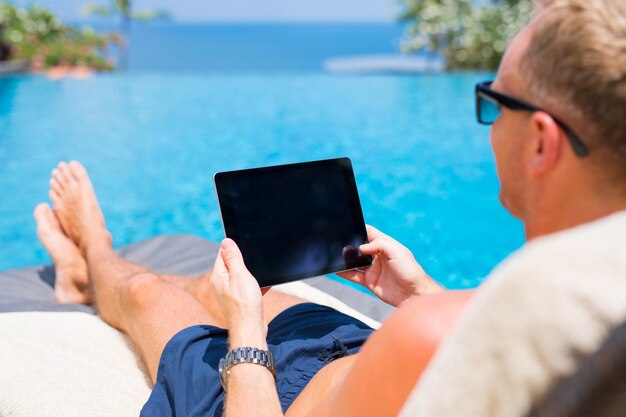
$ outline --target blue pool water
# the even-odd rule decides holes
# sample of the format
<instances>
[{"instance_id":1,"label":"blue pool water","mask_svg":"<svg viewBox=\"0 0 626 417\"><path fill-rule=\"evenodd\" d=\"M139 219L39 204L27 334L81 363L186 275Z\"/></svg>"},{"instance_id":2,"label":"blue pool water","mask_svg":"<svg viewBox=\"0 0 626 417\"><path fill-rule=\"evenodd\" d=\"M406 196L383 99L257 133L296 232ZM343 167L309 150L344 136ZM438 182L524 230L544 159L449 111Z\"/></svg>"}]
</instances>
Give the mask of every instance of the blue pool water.
<instances>
[{"instance_id":1,"label":"blue pool water","mask_svg":"<svg viewBox=\"0 0 626 417\"><path fill-rule=\"evenodd\" d=\"M0 78L0 270L50 262L37 240L31 211L38 202L46 201L48 176L58 160L78 159L90 170L116 247L160 234L191 233L216 241L223 237L211 176L217 171L349 155L353 161L366 221L406 244L427 271L445 285L460 288L476 286L494 265L523 242L522 227L498 205L498 183L486 128L475 124L473 112L473 85L488 74L454 74L356 77L315 74L231 75L131 74L101 76L84 81L50 81L44 77Z\"/></svg>"}]
</instances>

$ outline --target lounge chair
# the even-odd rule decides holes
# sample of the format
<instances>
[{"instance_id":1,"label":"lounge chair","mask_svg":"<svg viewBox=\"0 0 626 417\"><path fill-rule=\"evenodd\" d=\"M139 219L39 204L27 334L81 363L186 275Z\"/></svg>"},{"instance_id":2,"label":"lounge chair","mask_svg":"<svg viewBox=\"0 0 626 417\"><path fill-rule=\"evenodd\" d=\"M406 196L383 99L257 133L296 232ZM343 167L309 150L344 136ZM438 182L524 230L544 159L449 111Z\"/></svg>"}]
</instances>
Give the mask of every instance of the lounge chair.
<instances>
[{"instance_id":1,"label":"lounge chair","mask_svg":"<svg viewBox=\"0 0 626 417\"><path fill-rule=\"evenodd\" d=\"M613 329L598 350L581 358L575 372L559 379L540 401L533 406L527 417L617 417L626 415L626 321Z\"/></svg>"},{"instance_id":2,"label":"lounge chair","mask_svg":"<svg viewBox=\"0 0 626 417\"><path fill-rule=\"evenodd\" d=\"M59 305L53 299L54 270L50 265L0 273L0 416L26 417L107 416L113 417L136 416L150 394L150 383L141 361L127 338L97 317L91 307L79 305ZM119 252L126 258L145 265L159 272L194 276L202 274L212 265L219 246L192 236L163 236L122 248ZM322 304L329 305L376 327L393 309L375 298L325 277L287 284L276 289Z\"/></svg>"}]
</instances>

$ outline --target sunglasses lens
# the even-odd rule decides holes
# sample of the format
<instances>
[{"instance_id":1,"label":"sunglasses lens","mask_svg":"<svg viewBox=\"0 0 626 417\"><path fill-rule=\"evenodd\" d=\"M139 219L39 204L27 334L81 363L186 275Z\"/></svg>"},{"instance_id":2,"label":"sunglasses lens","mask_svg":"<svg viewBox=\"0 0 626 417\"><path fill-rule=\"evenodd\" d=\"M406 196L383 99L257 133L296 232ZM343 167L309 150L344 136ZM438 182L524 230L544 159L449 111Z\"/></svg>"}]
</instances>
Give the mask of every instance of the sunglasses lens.
<instances>
[{"instance_id":1,"label":"sunglasses lens","mask_svg":"<svg viewBox=\"0 0 626 417\"><path fill-rule=\"evenodd\" d=\"M477 100L478 112L477 111L479 122L485 124L492 124L497 119L501 112L500 106L494 101L490 100L483 96L479 95Z\"/></svg>"}]
</instances>

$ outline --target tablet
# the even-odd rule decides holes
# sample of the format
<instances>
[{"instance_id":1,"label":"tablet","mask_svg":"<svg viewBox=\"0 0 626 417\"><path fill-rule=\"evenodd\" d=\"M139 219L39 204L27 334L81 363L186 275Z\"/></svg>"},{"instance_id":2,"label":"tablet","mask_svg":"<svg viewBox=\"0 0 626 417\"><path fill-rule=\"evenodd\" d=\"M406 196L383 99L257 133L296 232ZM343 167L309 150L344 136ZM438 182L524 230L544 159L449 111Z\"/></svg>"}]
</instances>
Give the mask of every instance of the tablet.
<instances>
[{"instance_id":1,"label":"tablet","mask_svg":"<svg viewBox=\"0 0 626 417\"><path fill-rule=\"evenodd\" d=\"M358 251L360 245L367 242L367 234L351 162L348 158L325 160L218 173L214 177L220 211L226 237L233 239L241 249L246 266L262 287L270 286L314 276L370 266L373 258Z\"/></svg>"}]
</instances>

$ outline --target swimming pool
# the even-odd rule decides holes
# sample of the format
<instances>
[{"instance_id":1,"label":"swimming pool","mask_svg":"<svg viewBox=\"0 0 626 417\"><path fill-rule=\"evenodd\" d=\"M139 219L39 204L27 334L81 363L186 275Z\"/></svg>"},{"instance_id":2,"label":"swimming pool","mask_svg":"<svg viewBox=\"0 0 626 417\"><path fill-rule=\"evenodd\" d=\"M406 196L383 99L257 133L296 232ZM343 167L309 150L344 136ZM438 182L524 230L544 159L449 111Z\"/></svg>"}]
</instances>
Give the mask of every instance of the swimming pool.
<instances>
[{"instance_id":1,"label":"swimming pool","mask_svg":"<svg viewBox=\"0 0 626 417\"><path fill-rule=\"evenodd\" d=\"M78 159L89 168L116 246L161 234L190 233L218 241L223 235L211 177L215 171L343 156L349 156L353 162L366 221L406 244L427 271L447 287L462 288L476 286L494 265L523 242L522 226L499 206L497 177L486 128L475 124L473 110L473 85L490 75L474 73L409 76L333 76L321 74L215 75L102 75L85 81L50 81L44 77L21 77L0 79L0 270L50 262L37 240L31 211L38 202L47 200L48 174L59 160Z\"/></svg>"}]
</instances>

